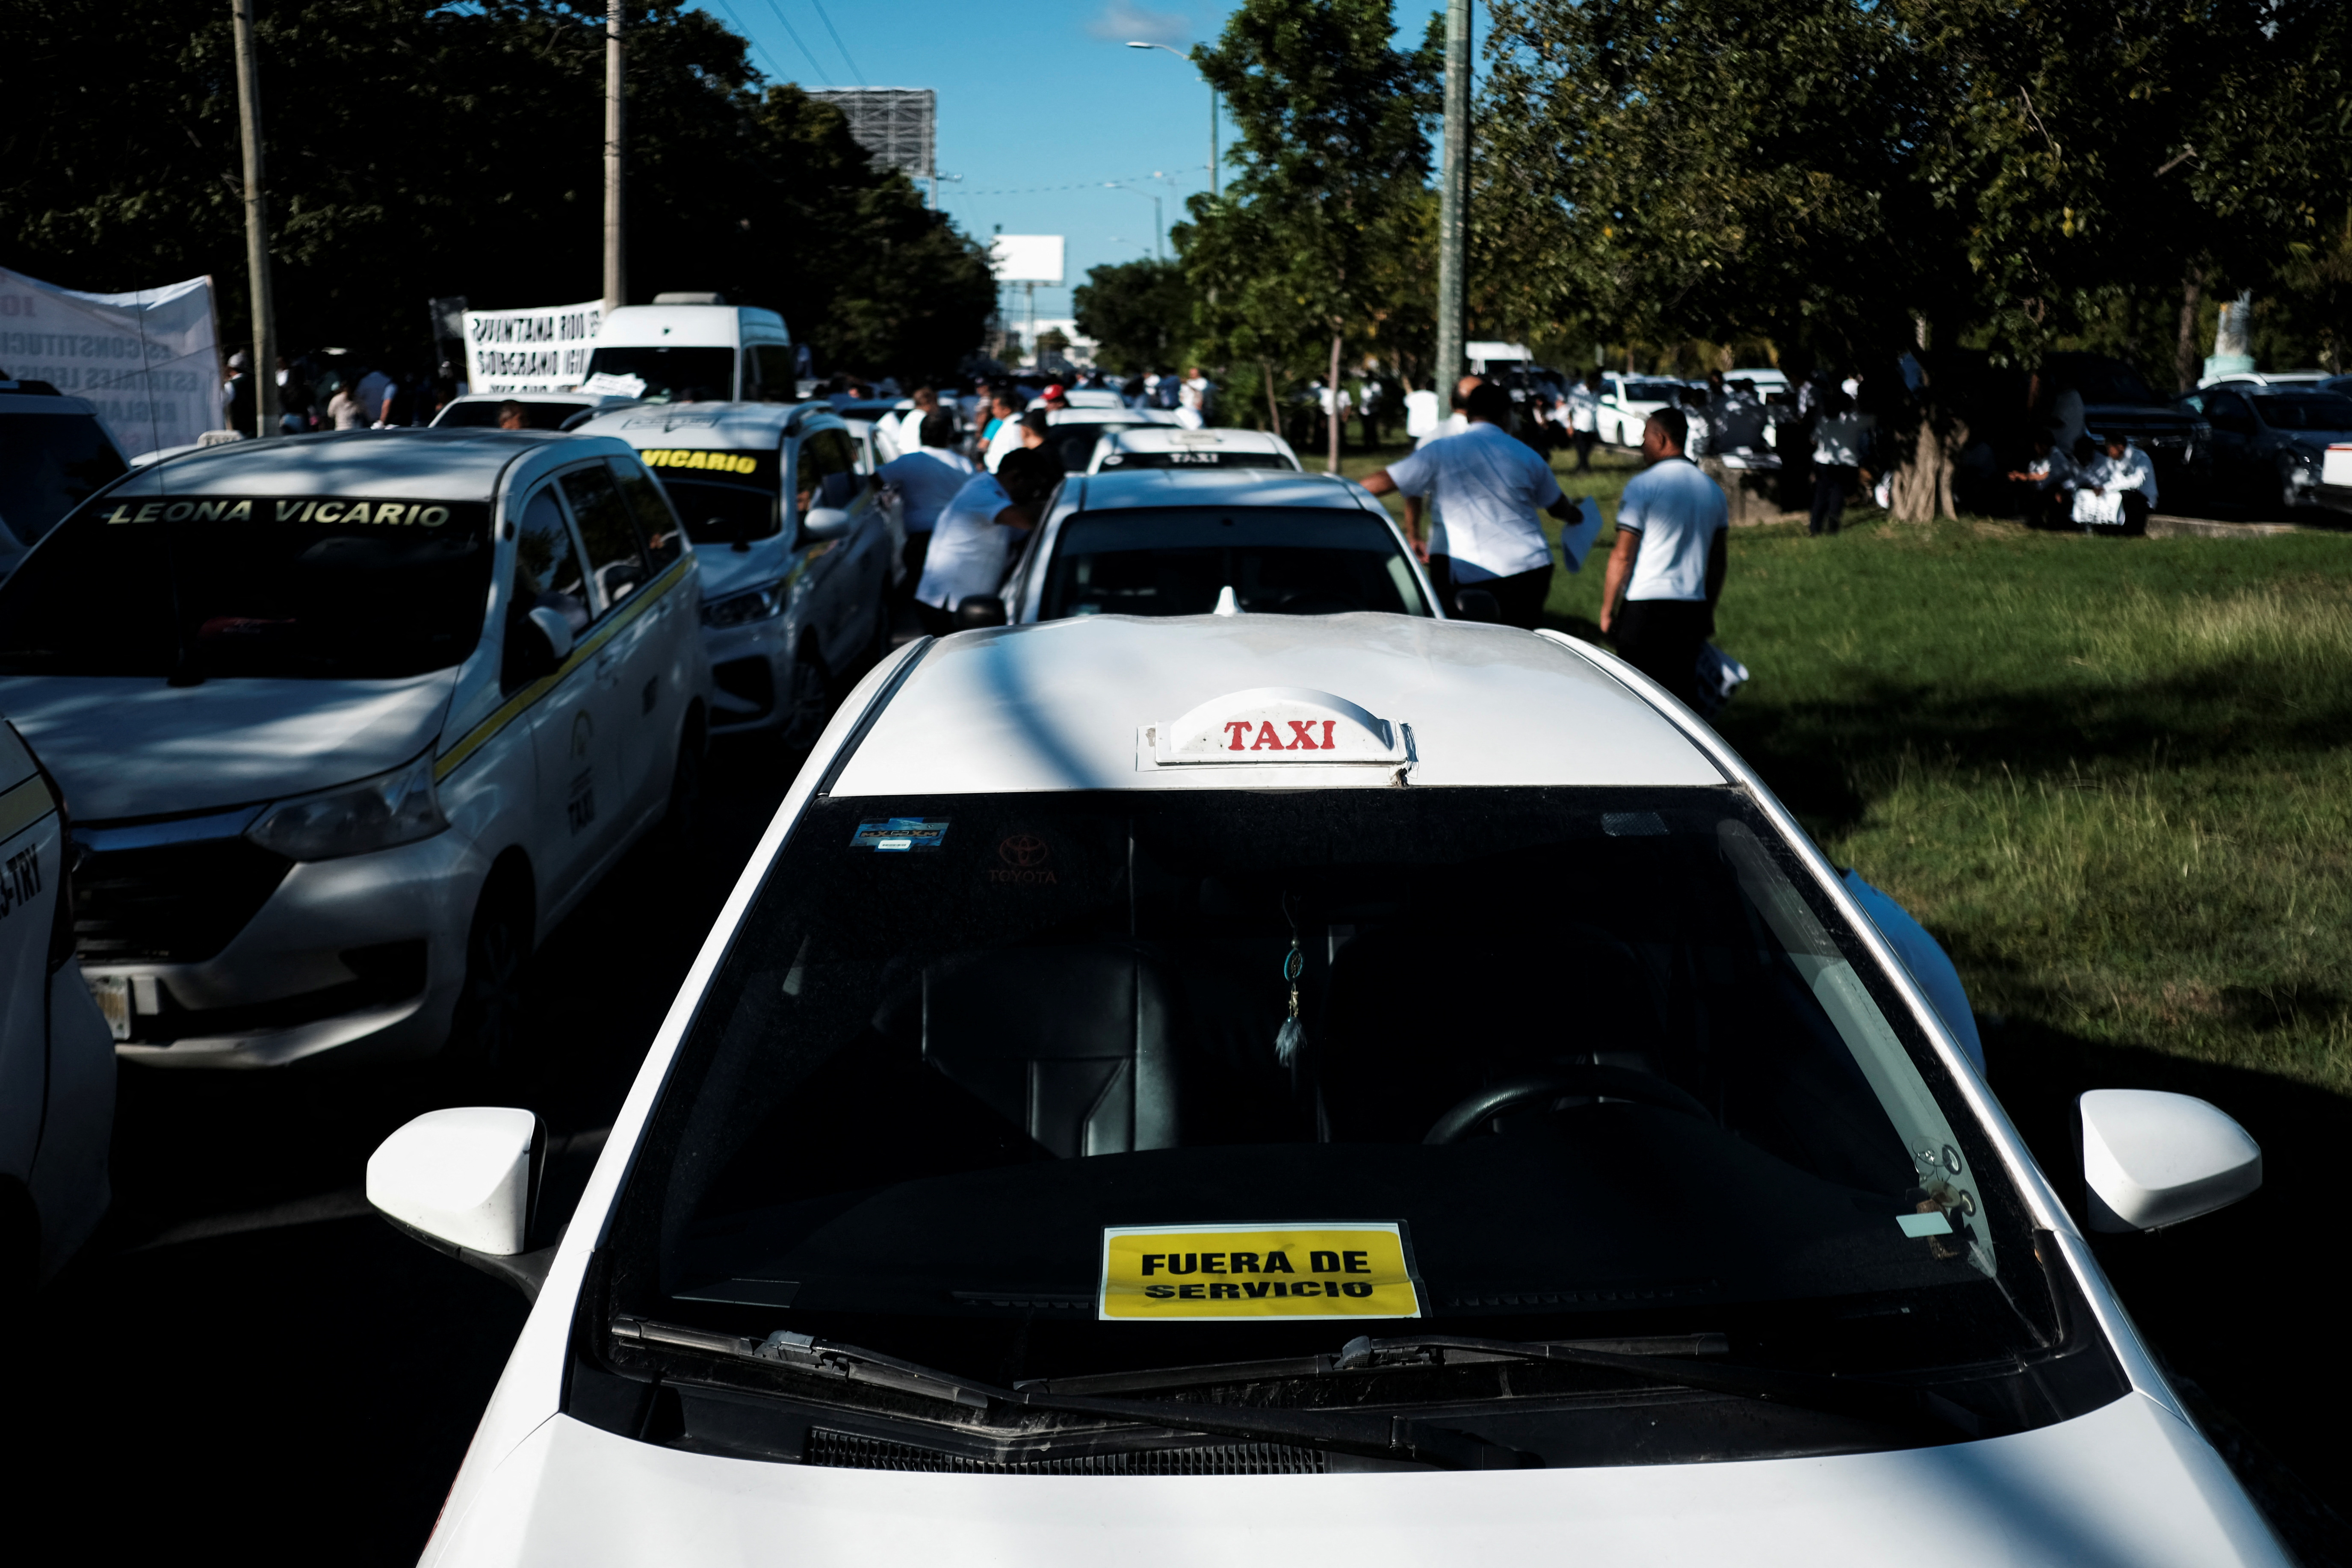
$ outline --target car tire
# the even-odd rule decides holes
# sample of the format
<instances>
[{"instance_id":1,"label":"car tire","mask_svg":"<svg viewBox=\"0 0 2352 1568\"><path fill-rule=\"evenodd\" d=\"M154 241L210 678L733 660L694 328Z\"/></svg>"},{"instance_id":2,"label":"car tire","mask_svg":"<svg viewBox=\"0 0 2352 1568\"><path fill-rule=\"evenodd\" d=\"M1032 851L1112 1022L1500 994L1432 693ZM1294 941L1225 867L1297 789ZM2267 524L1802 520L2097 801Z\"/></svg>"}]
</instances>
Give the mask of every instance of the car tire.
<instances>
[{"instance_id":1,"label":"car tire","mask_svg":"<svg viewBox=\"0 0 2352 1568\"><path fill-rule=\"evenodd\" d=\"M526 1005L522 984L531 948L533 912L527 877L518 867L503 866L494 870L478 901L466 942L466 969L452 1022L448 1050L453 1058L468 1068L494 1072L517 1058Z\"/></svg>"}]
</instances>

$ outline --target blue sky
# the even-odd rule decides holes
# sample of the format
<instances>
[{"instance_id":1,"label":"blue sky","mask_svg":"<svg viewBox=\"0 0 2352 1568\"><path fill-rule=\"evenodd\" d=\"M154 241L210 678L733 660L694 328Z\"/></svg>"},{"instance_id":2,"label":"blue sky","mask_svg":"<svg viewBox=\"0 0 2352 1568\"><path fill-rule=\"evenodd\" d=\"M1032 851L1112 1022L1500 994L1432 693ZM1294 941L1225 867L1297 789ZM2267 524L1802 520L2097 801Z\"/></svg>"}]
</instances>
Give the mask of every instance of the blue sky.
<instances>
[{"instance_id":1,"label":"blue sky","mask_svg":"<svg viewBox=\"0 0 2352 1568\"><path fill-rule=\"evenodd\" d=\"M752 41L752 62L772 79L816 87L929 87L939 93L938 168L962 178L940 183L940 204L966 231L984 240L992 233L1066 235L1068 282L1082 280L1088 267L1153 253L1153 204L1133 191L1160 195L1163 222L1177 222L1184 197L1207 188L1209 90L1190 64L1160 51L1125 48L1129 37L1165 43L1181 51L1217 37L1233 5L1195 0L699 0L699 5ZM1401 32L1415 40L1443 0L1394 0ZM1068 285L1037 292L1039 316L1068 314Z\"/></svg>"}]
</instances>

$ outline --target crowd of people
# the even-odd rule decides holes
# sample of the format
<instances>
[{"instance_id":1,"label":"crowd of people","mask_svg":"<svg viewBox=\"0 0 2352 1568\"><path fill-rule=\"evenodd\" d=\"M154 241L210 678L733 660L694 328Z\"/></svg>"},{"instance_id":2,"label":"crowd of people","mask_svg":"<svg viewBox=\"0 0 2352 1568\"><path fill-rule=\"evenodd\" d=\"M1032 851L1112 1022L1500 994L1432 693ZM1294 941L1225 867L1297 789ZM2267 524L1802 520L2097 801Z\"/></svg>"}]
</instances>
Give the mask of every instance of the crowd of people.
<instances>
[{"instance_id":1,"label":"crowd of people","mask_svg":"<svg viewBox=\"0 0 2352 1568\"><path fill-rule=\"evenodd\" d=\"M321 431L427 426L462 389L455 366L446 360L430 374L410 368L380 366L360 356L339 352L277 357L274 372L280 429L289 436ZM257 428L258 388L249 353L241 350L230 354L221 396L224 426L249 435Z\"/></svg>"}]
</instances>

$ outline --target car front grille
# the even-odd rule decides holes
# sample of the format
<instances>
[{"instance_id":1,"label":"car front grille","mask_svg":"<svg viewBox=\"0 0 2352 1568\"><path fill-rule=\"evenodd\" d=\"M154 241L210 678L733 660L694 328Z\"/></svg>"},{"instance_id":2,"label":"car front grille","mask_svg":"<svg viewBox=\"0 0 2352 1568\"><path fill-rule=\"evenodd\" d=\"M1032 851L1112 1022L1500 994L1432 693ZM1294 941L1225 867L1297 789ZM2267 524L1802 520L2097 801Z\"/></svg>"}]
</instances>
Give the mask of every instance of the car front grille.
<instances>
[{"instance_id":1,"label":"car front grille","mask_svg":"<svg viewBox=\"0 0 2352 1568\"><path fill-rule=\"evenodd\" d=\"M1321 1451L1286 1445L1249 1443L1147 1449L1034 1461L988 1460L823 1428L809 1431L805 1462L824 1467L941 1473L1122 1476L1286 1475L1326 1473L1328 1462Z\"/></svg>"},{"instance_id":2,"label":"car front grille","mask_svg":"<svg viewBox=\"0 0 2352 1568\"><path fill-rule=\"evenodd\" d=\"M130 962L197 963L215 957L248 922L273 894L294 862L239 837L83 854L75 869L76 930L79 957L87 963Z\"/></svg>"}]
</instances>

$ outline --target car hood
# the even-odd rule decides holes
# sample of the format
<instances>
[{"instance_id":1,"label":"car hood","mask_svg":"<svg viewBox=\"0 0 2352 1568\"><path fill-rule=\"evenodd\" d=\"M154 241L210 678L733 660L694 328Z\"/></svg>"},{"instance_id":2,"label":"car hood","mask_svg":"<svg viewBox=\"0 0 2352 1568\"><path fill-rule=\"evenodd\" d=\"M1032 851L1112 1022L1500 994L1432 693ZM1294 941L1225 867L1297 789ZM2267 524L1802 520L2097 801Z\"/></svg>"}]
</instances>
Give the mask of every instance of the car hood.
<instances>
[{"instance_id":1,"label":"car hood","mask_svg":"<svg viewBox=\"0 0 2352 1568\"><path fill-rule=\"evenodd\" d=\"M708 605L730 595L776 581L784 574L790 555L782 535L773 539L753 542L749 550L740 552L722 544L697 549L695 557L699 575L701 598Z\"/></svg>"},{"instance_id":2,"label":"car hood","mask_svg":"<svg viewBox=\"0 0 2352 1568\"><path fill-rule=\"evenodd\" d=\"M2137 1393L2074 1421L2009 1437L1898 1452L1797 1459L1499 1472L1205 1477L992 1476L835 1468L717 1458L619 1437L559 1415L542 1423L493 1469L459 1517L444 1520L423 1563L695 1568L789 1563L794 1568L915 1568L946 1562L1023 1568L1196 1568L1203 1563L1295 1563L1366 1568L1454 1562L1562 1562L1594 1568L1736 1563L1760 1568L1902 1563L1906 1568L2276 1566L2290 1562L2210 1447L2176 1416Z\"/></svg>"},{"instance_id":3,"label":"car hood","mask_svg":"<svg viewBox=\"0 0 2352 1568\"><path fill-rule=\"evenodd\" d=\"M425 751L439 734L456 672L445 671L398 680L215 679L178 689L152 678L28 677L0 679L0 710L27 737L61 784L78 823L191 814L303 794L383 772Z\"/></svg>"}]
</instances>

